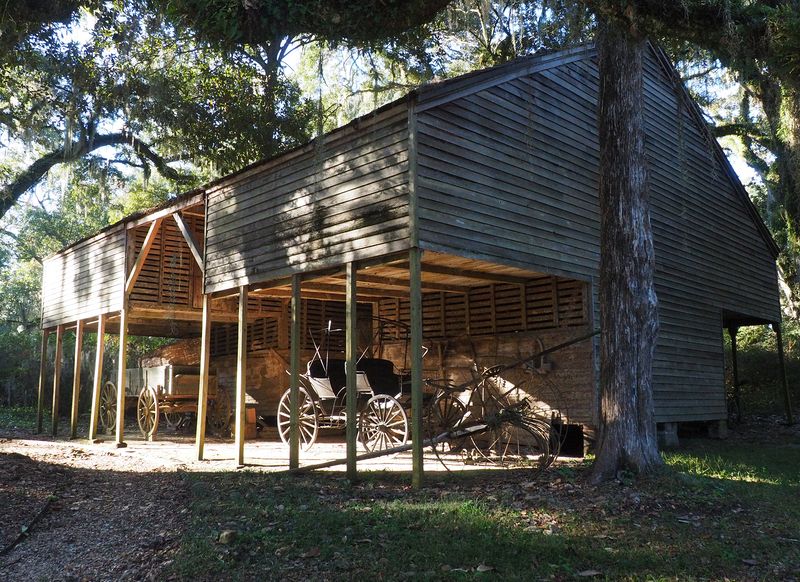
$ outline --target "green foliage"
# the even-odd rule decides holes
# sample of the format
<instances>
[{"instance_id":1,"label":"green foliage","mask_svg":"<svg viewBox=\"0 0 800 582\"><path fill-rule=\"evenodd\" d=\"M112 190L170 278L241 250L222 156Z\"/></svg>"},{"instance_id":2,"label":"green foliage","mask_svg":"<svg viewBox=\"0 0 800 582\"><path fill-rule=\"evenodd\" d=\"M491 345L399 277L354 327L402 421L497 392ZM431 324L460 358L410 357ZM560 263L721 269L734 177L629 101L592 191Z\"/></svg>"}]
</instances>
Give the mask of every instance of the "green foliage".
<instances>
[{"instance_id":1,"label":"green foliage","mask_svg":"<svg viewBox=\"0 0 800 582\"><path fill-rule=\"evenodd\" d=\"M159 2L172 17L192 27L203 39L228 47L259 44L279 38L307 33L318 35L332 41L348 41L352 43L372 43L402 34L408 30L428 22L448 4L448 0L365 0L358 2L339 0L321 3L315 0L257 0L241 2L226 0L170 0Z\"/></svg>"},{"instance_id":2,"label":"green foliage","mask_svg":"<svg viewBox=\"0 0 800 582\"><path fill-rule=\"evenodd\" d=\"M122 3L98 3L70 27L51 22L40 35L21 35L10 58L0 61L0 135L13 145L26 144L24 153L13 147L0 156L0 215L23 193L34 187L54 165L83 161L129 176L138 171L146 182L154 170L173 182L173 190L189 188L203 180L223 174L306 141L313 107L307 105L295 85L281 73L282 59L291 38L277 37L256 45L225 51L192 38L167 21L144 0Z\"/></svg>"}]
</instances>

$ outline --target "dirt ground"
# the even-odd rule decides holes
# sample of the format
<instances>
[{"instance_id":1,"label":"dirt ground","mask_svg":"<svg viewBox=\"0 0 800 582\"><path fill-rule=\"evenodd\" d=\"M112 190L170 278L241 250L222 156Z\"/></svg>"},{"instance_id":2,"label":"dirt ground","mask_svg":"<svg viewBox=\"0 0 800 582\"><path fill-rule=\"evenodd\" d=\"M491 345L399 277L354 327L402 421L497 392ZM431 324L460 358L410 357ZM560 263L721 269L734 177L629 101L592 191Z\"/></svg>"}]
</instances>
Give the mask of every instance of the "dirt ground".
<instances>
[{"instance_id":1,"label":"dirt ground","mask_svg":"<svg viewBox=\"0 0 800 582\"><path fill-rule=\"evenodd\" d=\"M187 518L185 484L180 472L155 459L143 459L141 455L114 448L112 444L90 445L85 441L55 441L23 435L4 434L0 442L0 579L10 581L149 580L164 579L163 573L179 543Z\"/></svg>"},{"instance_id":2,"label":"dirt ground","mask_svg":"<svg viewBox=\"0 0 800 582\"><path fill-rule=\"evenodd\" d=\"M169 433L154 442L144 442L134 426L129 427L126 434L127 448L117 448L111 436L103 443L91 444L83 431L76 440L31 434L29 430L0 427L0 581L163 580L188 522L188 485L184 476L189 471L210 472L236 470L233 442L210 438L206 445L206 461L196 461L193 434ZM288 467L286 448L274 438L247 442L245 449L248 470L279 470ZM304 464L344 456L344 445L339 437L316 443L313 456L305 453ZM410 454L361 464L364 468L409 470Z\"/></svg>"},{"instance_id":3,"label":"dirt ground","mask_svg":"<svg viewBox=\"0 0 800 582\"><path fill-rule=\"evenodd\" d=\"M163 580L189 522L189 484L185 476L188 471L235 471L232 442L211 441L207 444L207 461L196 461L192 435L171 434L153 443L144 442L131 430L127 448L115 448L113 439L93 445L84 438L73 440L31 434L29 430L0 428L0 581ZM754 440L787 439L800 443L800 426L784 427L772 419L758 419L731 432L730 439ZM286 451L280 443L259 440L246 444L246 458L251 470L273 470L286 468ZM344 444L323 442L314 446L319 458L305 458L306 463L340 457ZM410 456L402 454L366 467L377 469L410 469Z\"/></svg>"}]
</instances>

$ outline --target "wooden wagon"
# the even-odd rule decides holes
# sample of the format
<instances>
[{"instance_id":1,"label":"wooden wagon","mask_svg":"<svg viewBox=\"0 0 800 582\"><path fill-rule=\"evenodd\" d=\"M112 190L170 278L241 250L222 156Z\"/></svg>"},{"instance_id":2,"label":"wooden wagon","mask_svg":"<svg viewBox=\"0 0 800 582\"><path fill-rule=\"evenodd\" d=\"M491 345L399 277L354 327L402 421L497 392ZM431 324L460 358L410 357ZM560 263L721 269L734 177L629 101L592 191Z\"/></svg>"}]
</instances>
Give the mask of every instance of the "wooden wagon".
<instances>
[{"instance_id":1,"label":"wooden wagon","mask_svg":"<svg viewBox=\"0 0 800 582\"><path fill-rule=\"evenodd\" d=\"M197 406L200 376L200 367L169 365L126 369L125 401L126 408L135 404L137 422L143 436L151 440L158 430L160 416L171 426L177 426L188 420L188 415L197 412ZM208 423L212 432L223 435L229 432L231 410L230 399L226 392L218 387L216 376L210 373L208 394L209 402ZM99 421L102 428L108 432L113 428L116 418L117 387L109 380L104 385L101 392Z\"/></svg>"}]
</instances>

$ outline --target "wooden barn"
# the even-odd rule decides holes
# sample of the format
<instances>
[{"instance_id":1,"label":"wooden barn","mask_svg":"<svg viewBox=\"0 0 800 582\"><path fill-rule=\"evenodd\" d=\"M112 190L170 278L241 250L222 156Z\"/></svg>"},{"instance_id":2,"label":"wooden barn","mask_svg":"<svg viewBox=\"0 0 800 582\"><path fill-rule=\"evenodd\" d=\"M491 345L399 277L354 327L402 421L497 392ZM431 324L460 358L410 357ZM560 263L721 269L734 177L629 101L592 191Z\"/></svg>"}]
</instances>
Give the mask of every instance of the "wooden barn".
<instances>
[{"instance_id":1,"label":"wooden barn","mask_svg":"<svg viewBox=\"0 0 800 582\"><path fill-rule=\"evenodd\" d=\"M90 239L67 248L45 262L42 327L60 337L66 329L94 329L98 324L113 332L203 338L194 358L206 376L210 367L235 394L238 460L243 463L245 390L268 413L314 352L316 339L307 332L330 325L348 330L343 336L411 372L414 400L412 423L419 420L424 377L462 381L479 368L510 362L591 332L598 322L597 281L599 257L597 102L598 77L594 47L589 46L525 59L424 87L286 154L253 165L146 214L131 217ZM645 61L646 122L660 326L654 373L656 420L668 435L681 422L726 420L722 330L771 323L779 333L780 316L774 242L666 57L653 46ZM597 422L598 358L597 342L583 341L560 350L505 379L520 384L590 438ZM371 321L398 321L411 331L409 346ZM198 448L202 456L202 423L198 423ZM95 400L103 373L96 371ZM333 348L345 355L345 340ZM116 441L124 442L119 422Z\"/></svg>"}]
</instances>

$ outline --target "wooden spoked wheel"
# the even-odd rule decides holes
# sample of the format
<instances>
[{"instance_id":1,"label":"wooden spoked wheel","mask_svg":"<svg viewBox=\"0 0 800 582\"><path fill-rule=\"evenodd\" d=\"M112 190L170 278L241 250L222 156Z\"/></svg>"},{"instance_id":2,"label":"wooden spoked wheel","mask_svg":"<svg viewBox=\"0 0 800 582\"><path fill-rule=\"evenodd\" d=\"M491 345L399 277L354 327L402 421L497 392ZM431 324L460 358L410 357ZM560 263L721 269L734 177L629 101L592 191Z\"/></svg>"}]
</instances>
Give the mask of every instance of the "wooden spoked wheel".
<instances>
[{"instance_id":1,"label":"wooden spoked wheel","mask_svg":"<svg viewBox=\"0 0 800 582\"><path fill-rule=\"evenodd\" d=\"M472 449L468 452L474 461L508 468L527 467L538 469L545 469L551 463L549 436L542 431L524 424L518 425L503 423L498 426L471 438Z\"/></svg>"},{"instance_id":2,"label":"wooden spoked wheel","mask_svg":"<svg viewBox=\"0 0 800 582\"><path fill-rule=\"evenodd\" d=\"M140 430L142 434L146 439L151 440L157 431L159 418L159 407L157 395L155 389L148 387L144 387L140 393L137 404L137 419Z\"/></svg>"},{"instance_id":3,"label":"wooden spoked wheel","mask_svg":"<svg viewBox=\"0 0 800 582\"><path fill-rule=\"evenodd\" d=\"M462 421L466 414L466 409L463 403L452 393L446 393L437 397L432 403L427 412L425 426L426 438L435 438L443 433L453 431ZM448 439L433 446L437 453L455 452L463 448L463 439Z\"/></svg>"},{"instance_id":4,"label":"wooden spoked wheel","mask_svg":"<svg viewBox=\"0 0 800 582\"><path fill-rule=\"evenodd\" d=\"M100 396L98 420L100 427L104 433L109 434L114 430L117 408L116 410L117 389L113 382L107 381L101 389Z\"/></svg>"},{"instance_id":5,"label":"wooden spoked wheel","mask_svg":"<svg viewBox=\"0 0 800 582\"><path fill-rule=\"evenodd\" d=\"M380 451L403 445L407 442L409 425L406 412L397 400L391 396L383 394L378 394L369 399L359 417L359 440L367 451Z\"/></svg>"},{"instance_id":6,"label":"wooden spoked wheel","mask_svg":"<svg viewBox=\"0 0 800 582\"><path fill-rule=\"evenodd\" d=\"M312 447L318 435L319 425L314 401L306 390L300 386L298 397L298 415L299 441L301 450L306 451ZM290 390L286 390L281 397L278 408L277 420L279 436L284 444L289 445L291 412L290 405Z\"/></svg>"}]
</instances>

